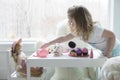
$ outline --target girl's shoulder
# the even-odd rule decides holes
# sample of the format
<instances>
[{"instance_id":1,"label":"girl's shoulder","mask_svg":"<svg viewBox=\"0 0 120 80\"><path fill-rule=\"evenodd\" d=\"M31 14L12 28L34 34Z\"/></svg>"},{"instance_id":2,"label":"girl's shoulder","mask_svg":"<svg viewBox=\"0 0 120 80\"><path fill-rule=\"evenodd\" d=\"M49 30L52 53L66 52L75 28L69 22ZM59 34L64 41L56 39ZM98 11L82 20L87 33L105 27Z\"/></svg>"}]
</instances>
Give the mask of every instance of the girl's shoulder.
<instances>
[{"instance_id":1,"label":"girl's shoulder","mask_svg":"<svg viewBox=\"0 0 120 80\"><path fill-rule=\"evenodd\" d=\"M93 31L99 32L100 31L104 31L105 28L101 25L99 23L95 23L93 26L93 28L94 26Z\"/></svg>"},{"instance_id":2,"label":"girl's shoulder","mask_svg":"<svg viewBox=\"0 0 120 80\"><path fill-rule=\"evenodd\" d=\"M93 26L93 30L91 34L91 37L101 37L103 33L104 29L99 23L95 23Z\"/></svg>"}]
</instances>

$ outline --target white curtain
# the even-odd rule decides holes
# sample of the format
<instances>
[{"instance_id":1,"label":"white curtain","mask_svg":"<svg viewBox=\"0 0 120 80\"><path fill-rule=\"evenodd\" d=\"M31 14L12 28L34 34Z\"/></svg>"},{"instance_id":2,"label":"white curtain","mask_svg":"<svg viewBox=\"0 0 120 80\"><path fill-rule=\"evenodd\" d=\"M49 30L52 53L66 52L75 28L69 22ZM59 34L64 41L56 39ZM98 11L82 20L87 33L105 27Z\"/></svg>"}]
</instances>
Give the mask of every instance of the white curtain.
<instances>
[{"instance_id":1,"label":"white curtain","mask_svg":"<svg viewBox=\"0 0 120 80\"><path fill-rule=\"evenodd\" d=\"M55 35L56 27L57 23L61 21L62 20L67 18L67 14L66 13L68 8L73 5L82 5L88 8L88 9L91 13L95 21L99 21L104 27L109 28L107 20L108 18L108 1L110 0L0 0L0 39L8 39L20 37L25 38L48 38L46 37L53 38Z\"/></svg>"}]
</instances>

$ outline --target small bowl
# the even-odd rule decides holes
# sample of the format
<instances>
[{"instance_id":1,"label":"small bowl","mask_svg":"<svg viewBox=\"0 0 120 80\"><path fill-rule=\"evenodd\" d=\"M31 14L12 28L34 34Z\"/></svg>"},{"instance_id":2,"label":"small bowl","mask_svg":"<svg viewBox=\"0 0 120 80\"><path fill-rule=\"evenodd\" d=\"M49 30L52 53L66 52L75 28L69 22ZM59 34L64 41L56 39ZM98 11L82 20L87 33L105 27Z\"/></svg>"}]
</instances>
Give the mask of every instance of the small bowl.
<instances>
[{"instance_id":1,"label":"small bowl","mask_svg":"<svg viewBox=\"0 0 120 80\"><path fill-rule=\"evenodd\" d=\"M37 54L38 56L43 58L47 57L47 56L49 52L48 50L44 49L39 49L41 50L37 50Z\"/></svg>"}]
</instances>

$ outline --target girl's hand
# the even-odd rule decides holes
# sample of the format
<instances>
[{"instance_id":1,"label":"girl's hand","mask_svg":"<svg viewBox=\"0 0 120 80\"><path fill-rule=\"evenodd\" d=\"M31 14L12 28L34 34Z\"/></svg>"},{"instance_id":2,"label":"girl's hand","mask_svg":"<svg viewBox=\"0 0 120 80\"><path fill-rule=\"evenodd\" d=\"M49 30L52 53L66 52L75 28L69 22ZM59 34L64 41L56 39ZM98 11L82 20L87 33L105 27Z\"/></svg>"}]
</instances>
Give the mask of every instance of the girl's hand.
<instances>
[{"instance_id":1,"label":"girl's hand","mask_svg":"<svg viewBox=\"0 0 120 80\"><path fill-rule=\"evenodd\" d=\"M112 56L109 54L104 54L105 57L110 58Z\"/></svg>"},{"instance_id":2,"label":"girl's hand","mask_svg":"<svg viewBox=\"0 0 120 80\"><path fill-rule=\"evenodd\" d=\"M49 43L46 43L42 45L41 48L45 48L49 46Z\"/></svg>"}]
</instances>

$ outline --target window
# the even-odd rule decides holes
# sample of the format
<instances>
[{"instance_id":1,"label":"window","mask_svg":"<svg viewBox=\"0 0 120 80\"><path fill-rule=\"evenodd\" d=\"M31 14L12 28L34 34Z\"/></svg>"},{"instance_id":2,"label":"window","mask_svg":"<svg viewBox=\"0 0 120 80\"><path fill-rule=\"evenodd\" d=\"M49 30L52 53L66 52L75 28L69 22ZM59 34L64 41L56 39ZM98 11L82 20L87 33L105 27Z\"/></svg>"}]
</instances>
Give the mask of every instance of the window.
<instances>
[{"instance_id":1,"label":"window","mask_svg":"<svg viewBox=\"0 0 120 80\"><path fill-rule=\"evenodd\" d=\"M20 37L25 38L45 38L50 37L48 38L53 38L56 30L56 27L57 23L61 21L67 17L67 15L66 13L68 8L73 5L82 5L88 8L92 15L94 20L96 21L100 21L100 23L106 27L109 27L107 26L108 24L107 20L108 18L108 1L110 0L0 0L0 39L8 39Z\"/></svg>"}]
</instances>

